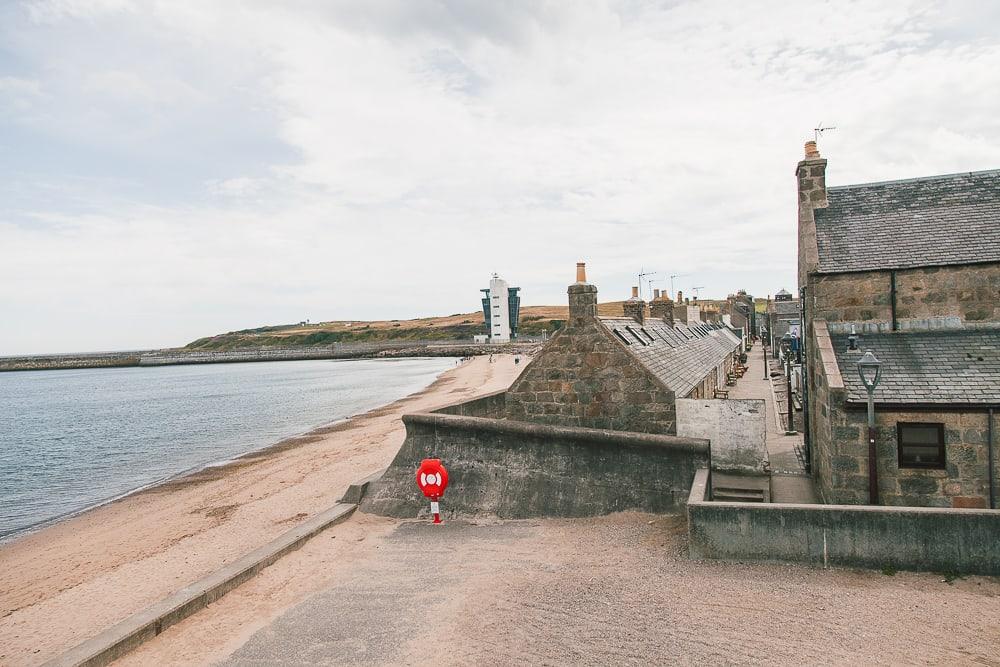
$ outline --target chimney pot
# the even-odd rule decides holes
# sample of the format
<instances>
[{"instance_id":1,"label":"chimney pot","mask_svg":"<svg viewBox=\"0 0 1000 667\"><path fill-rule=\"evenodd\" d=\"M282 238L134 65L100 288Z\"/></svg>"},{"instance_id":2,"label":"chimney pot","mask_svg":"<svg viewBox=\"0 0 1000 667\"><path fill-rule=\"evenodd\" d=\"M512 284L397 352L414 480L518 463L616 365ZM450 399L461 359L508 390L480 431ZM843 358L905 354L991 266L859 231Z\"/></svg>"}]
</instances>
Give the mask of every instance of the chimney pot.
<instances>
[{"instance_id":1,"label":"chimney pot","mask_svg":"<svg viewBox=\"0 0 1000 667\"><path fill-rule=\"evenodd\" d=\"M682 303L683 301L682 291L678 289L676 303Z\"/></svg>"},{"instance_id":2,"label":"chimney pot","mask_svg":"<svg viewBox=\"0 0 1000 667\"><path fill-rule=\"evenodd\" d=\"M638 299L639 296L638 291L638 287L636 286L632 286L632 293L631 295L633 299Z\"/></svg>"},{"instance_id":3,"label":"chimney pot","mask_svg":"<svg viewBox=\"0 0 1000 667\"><path fill-rule=\"evenodd\" d=\"M586 271L584 262L578 262L576 265L576 283L586 283Z\"/></svg>"},{"instance_id":4,"label":"chimney pot","mask_svg":"<svg viewBox=\"0 0 1000 667\"><path fill-rule=\"evenodd\" d=\"M810 159L817 158L821 158L820 154L818 150L816 141L812 140L806 142L804 147L805 151L805 158Z\"/></svg>"},{"instance_id":5,"label":"chimney pot","mask_svg":"<svg viewBox=\"0 0 1000 667\"><path fill-rule=\"evenodd\" d=\"M653 297L655 301L656 300L660 299L660 290L658 289L654 289Z\"/></svg>"}]
</instances>

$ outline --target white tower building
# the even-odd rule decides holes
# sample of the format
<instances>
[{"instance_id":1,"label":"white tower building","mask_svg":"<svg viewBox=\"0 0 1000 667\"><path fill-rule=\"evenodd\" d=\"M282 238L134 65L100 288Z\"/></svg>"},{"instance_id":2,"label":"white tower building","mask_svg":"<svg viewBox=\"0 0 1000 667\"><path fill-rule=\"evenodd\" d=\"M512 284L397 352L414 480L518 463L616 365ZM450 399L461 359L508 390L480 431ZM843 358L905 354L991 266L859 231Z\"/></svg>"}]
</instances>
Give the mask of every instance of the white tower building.
<instances>
[{"instance_id":1,"label":"white tower building","mask_svg":"<svg viewBox=\"0 0 1000 667\"><path fill-rule=\"evenodd\" d=\"M490 300L491 318L490 338L491 342L510 342L511 334L509 320L508 283L494 274L490 282L489 295Z\"/></svg>"}]
</instances>

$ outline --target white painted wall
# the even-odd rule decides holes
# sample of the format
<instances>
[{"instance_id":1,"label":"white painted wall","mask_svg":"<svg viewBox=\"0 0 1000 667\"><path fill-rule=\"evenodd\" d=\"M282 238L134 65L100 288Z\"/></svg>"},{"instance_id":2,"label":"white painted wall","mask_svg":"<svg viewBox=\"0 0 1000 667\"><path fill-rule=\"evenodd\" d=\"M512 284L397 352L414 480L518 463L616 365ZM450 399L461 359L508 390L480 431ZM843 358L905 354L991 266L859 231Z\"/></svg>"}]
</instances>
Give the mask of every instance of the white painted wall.
<instances>
[{"instance_id":1,"label":"white painted wall","mask_svg":"<svg viewBox=\"0 0 1000 667\"><path fill-rule=\"evenodd\" d=\"M765 403L759 399L731 399L725 400L703 399L676 399L677 436L685 437L708 438L711 442L712 469L726 473L762 474L767 470L768 458L766 443Z\"/></svg>"}]
</instances>

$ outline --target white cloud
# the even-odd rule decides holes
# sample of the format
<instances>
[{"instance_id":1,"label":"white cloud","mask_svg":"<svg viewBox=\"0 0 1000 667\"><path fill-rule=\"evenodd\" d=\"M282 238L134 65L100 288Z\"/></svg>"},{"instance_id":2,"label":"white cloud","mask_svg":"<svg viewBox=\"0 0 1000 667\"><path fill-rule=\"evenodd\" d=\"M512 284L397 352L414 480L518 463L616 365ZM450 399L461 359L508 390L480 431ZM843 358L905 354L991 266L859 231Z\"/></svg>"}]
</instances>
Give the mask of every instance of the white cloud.
<instances>
[{"instance_id":1,"label":"white cloud","mask_svg":"<svg viewBox=\"0 0 1000 667\"><path fill-rule=\"evenodd\" d=\"M70 300L101 313L100 303L121 303L121 318L137 312L137 325L122 329L94 316L90 348L176 344L222 329L304 319L392 317L475 310L478 286L496 269L522 287L526 303L561 303L576 260L586 258L605 298L623 297L639 266L688 275L675 286L705 285L708 297L744 287L761 294L792 286L795 261L793 167L817 120L838 126L821 141L833 184L994 167L999 145L994 93L1000 76L1000 41L988 27L997 12L971 4L908 0L896 2L786 3L677 2L660 5L623 2L507 3L389 1L374 3L37 3L1 36L27 64L26 71L0 73L0 100L28 99L32 109L11 134L24 142L46 140L96 168L38 162L48 181L64 181L64 199L23 184L0 214L0 245L17 248L17 260L0 268L0 301L15 302L28 319L0 335L0 349L78 348L79 330L40 339ZM9 80L34 82L17 92Z\"/></svg>"}]
</instances>

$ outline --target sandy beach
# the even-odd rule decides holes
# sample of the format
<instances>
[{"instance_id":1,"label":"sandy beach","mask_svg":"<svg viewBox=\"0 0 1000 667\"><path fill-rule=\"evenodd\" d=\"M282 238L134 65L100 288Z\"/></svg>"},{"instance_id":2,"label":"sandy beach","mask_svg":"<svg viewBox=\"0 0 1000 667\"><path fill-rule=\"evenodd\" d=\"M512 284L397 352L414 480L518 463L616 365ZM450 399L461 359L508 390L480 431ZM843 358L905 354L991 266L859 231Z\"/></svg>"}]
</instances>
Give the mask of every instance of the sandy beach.
<instances>
[{"instance_id":1,"label":"sandy beach","mask_svg":"<svg viewBox=\"0 0 1000 667\"><path fill-rule=\"evenodd\" d=\"M292 438L221 467L216 467L154 487L0 546L0 665L38 664L276 537L297 523L333 505L350 483L387 466L406 436L400 417L403 413L426 410L506 388L525 364L515 365L512 356L497 355L494 363L480 356L446 372L423 391L360 416Z\"/></svg>"}]
</instances>

